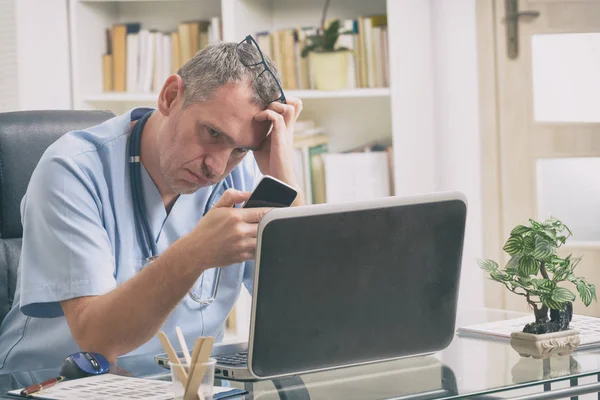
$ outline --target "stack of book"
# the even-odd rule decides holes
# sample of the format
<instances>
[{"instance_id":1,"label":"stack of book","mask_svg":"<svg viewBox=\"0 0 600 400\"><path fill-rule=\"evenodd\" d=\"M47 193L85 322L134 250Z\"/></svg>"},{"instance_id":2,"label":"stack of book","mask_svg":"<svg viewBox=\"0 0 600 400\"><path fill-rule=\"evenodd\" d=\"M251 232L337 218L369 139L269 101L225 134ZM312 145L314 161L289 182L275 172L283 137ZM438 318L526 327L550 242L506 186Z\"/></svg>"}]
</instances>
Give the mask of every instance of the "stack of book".
<instances>
[{"instance_id":1,"label":"stack of book","mask_svg":"<svg viewBox=\"0 0 600 400\"><path fill-rule=\"evenodd\" d=\"M350 32L350 34L341 34L336 45L338 48L345 47L352 52L348 62L348 76L347 89L364 88L389 87L387 19L386 15L375 15L342 20L340 32ZM280 69L282 77L282 84L285 89L315 89L310 73L309 57L301 57L301 53L307 42L307 38L317 33L317 27L302 27L272 31L261 31L256 34L256 39L263 52L267 54Z\"/></svg>"},{"instance_id":2,"label":"stack of book","mask_svg":"<svg viewBox=\"0 0 600 400\"><path fill-rule=\"evenodd\" d=\"M294 139L295 155L295 170L299 176L300 181L305 198L306 204L317 204L326 202L325 191L324 173L321 156L329 151L329 137L322 128L316 125L314 121L310 120L297 120L295 127Z\"/></svg>"},{"instance_id":3,"label":"stack of book","mask_svg":"<svg viewBox=\"0 0 600 400\"><path fill-rule=\"evenodd\" d=\"M179 68L199 51L208 45L222 40L222 30L220 20L217 16L209 20L182 21L175 30L170 32L162 32L145 28L139 23L130 23L116 24L106 30L106 53L102 56L103 68L103 91L109 92L151 93L159 91L169 75L176 73Z\"/></svg>"}]
</instances>

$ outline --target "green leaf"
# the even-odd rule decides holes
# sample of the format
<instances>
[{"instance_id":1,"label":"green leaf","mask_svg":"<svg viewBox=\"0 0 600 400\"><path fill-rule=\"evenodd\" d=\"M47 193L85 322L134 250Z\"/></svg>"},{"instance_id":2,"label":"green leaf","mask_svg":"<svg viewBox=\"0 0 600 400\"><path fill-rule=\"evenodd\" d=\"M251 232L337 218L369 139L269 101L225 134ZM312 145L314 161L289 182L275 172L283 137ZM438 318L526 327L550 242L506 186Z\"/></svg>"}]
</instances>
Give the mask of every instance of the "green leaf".
<instances>
[{"instance_id":1,"label":"green leaf","mask_svg":"<svg viewBox=\"0 0 600 400\"><path fill-rule=\"evenodd\" d=\"M592 301L592 294L588 287L588 285L583 281L578 281L580 282L576 285L577 291L578 291L582 301L586 307L590 305Z\"/></svg>"},{"instance_id":2,"label":"green leaf","mask_svg":"<svg viewBox=\"0 0 600 400\"><path fill-rule=\"evenodd\" d=\"M589 289L591 294L594 301L597 301L596 294L596 288L594 284L588 284Z\"/></svg>"},{"instance_id":3,"label":"green leaf","mask_svg":"<svg viewBox=\"0 0 600 400\"><path fill-rule=\"evenodd\" d=\"M555 243L557 238L557 233L555 229L550 228L546 228L545 231L546 235L551 238L552 242Z\"/></svg>"},{"instance_id":4,"label":"green leaf","mask_svg":"<svg viewBox=\"0 0 600 400\"><path fill-rule=\"evenodd\" d=\"M518 274L518 270L519 262L522 256L520 255L515 255L510 258L506 265L505 270L506 272L514 275Z\"/></svg>"},{"instance_id":5,"label":"green leaf","mask_svg":"<svg viewBox=\"0 0 600 400\"><path fill-rule=\"evenodd\" d=\"M566 279L570 275L571 275L570 261L568 258L563 260L558 261L553 273L554 273L554 281L562 281Z\"/></svg>"},{"instance_id":6,"label":"green leaf","mask_svg":"<svg viewBox=\"0 0 600 400\"><path fill-rule=\"evenodd\" d=\"M492 272L497 270L498 269L498 265L495 261L488 259L477 259L477 262L480 267L481 268L488 272Z\"/></svg>"},{"instance_id":7,"label":"green leaf","mask_svg":"<svg viewBox=\"0 0 600 400\"><path fill-rule=\"evenodd\" d=\"M534 281L531 278L519 276L518 278L517 276L517 281L520 285L521 287L525 288L534 287L535 285Z\"/></svg>"},{"instance_id":8,"label":"green leaf","mask_svg":"<svg viewBox=\"0 0 600 400\"><path fill-rule=\"evenodd\" d=\"M335 43L336 43L339 36L340 26L340 21L341 20L337 19L333 21L326 29L324 33L323 44L325 51L333 51L335 47Z\"/></svg>"},{"instance_id":9,"label":"green leaf","mask_svg":"<svg viewBox=\"0 0 600 400\"><path fill-rule=\"evenodd\" d=\"M511 278L506 274L500 271L493 271L489 273L491 278L492 279L499 282L504 282L511 281Z\"/></svg>"},{"instance_id":10,"label":"green leaf","mask_svg":"<svg viewBox=\"0 0 600 400\"><path fill-rule=\"evenodd\" d=\"M306 57L309 53L316 50L319 46L316 44L312 44L305 46L302 51L301 54L302 57Z\"/></svg>"},{"instance_id":11,"label":"green leaf","mask_svg":"<svg viewBox=\"0 0 600 400\"><path fill-rule=\"evenodd\" d=\"M552 245L546 241L538 237L537 241L536 239L535 249L532 256L539 260L545 260L554 254L554 249Z\"/></svg>"},{"instance_id":12,"label":"green leaf","mask_svg":"<svg viewBox=\"0 0 600 400\"><path fill-rule=\"evenodd\" d=\"M549 292L553 291L556 287L556 284L552 281L548 279L541 279L538 285L539 288Z\"/></svg>"},{"instance_id":13,"label":"green leaf","mask_svg":"<svg viewBox=\"0 0 600 400\"><path fill-rule=\"evenodd\" d=\"M536 275L539 271L539 266L535 259L531 256L527 255L522 257L519 262L518 271L520 276L526 277L532 275Z\"/></svg>"},{"instance_id":14,"label":"green leaf","mask_svg":"<svg viewBox=\"0 0 600 400\"><path fill-rule=\"evenodd\" d=\"M559 303L570 302L574 301L576 298L575 294L568 289L560 287L556 287L552 292L552 300Z\"/></svg>"},{"instance_id":15,"label":"green leaf","mask_svg":"<svg viewBox=\"0 0 600 400\"><path fill-rule=\"evenodd\" d=\"M570 263L570 266L571 270L574 270L576 267L581 261L583 257L581 256L579 257L573 258Z\"/></svg>"},{"instance_id":16,"label":"green leaf","mask_svg":"<svg viewBox=\"0 0 600 400\"><path fill-rule=\"evenodd\" d=\"M563 244L567 243L566 242L566 238L567 240L566 236L562 235L560 236L558 236L557 239L559 241Z\"/></svg>"},{"instance_id":17,"label":"green leaf","mask_svg":"<svg viewBox=\"0 0 600 400\"><path fill-rule=\"evenodd\" d=\"M557 227L561 225L562 225L560 221L554 217L551 216L544 221L544 225L548 226L552 226Z\"/></svg>"},{"instance_id":18,"label":"green leaf","mask_svg":"<svg viewBox=\"0 0 600 400\"><path fill-rule=\"evenodd\" d=\"M541 296L540 298L541 302L545 305L550 309L560 310L562 307L562 303L557 302L554 300L549 296Z\"/></svg>"},{"instance_id":19,"label":"green leaf","mask_svg":"<svg viewBox=\"0 0 600 400\"><path fill-rule=\"evenodd\" d=\"M523 248L523 237L521 236L511 236L507 241L504 247L503 248L504 251L511 255L515 255L521 253Z\"/></svg>"},{"instance_id":20,"label":"green leaf","mask_svg":"<svg viewBox=\"0 0 600 400\"><path fill-rule=\"evenodd\" d=\"M523 244L524 252L526 253L530 253L534 251L535 247L535 240L533 236L529 235L524 237Z\"/></svg>"},{"instance_id":21,"label":"green leaf","mask_svg":"<svg viewBox=\"0 0 600 400\"><path fill-rule=\"evenodd\" d=\"M532 229L529 227L522 225L518 225L511 231L510 235L512 236L521 235L525 233L530 232Z\"/></svg>"},{"instance_id":22,"label":"green leaf","mask_svg":"<svg viewBox=\"0 0 600 400\"><path fill-rule=\"evenodd\" d=\"M543 225L532 219L529 219L529 221L532 226L534 230L536 230L540 231L544 229L544 225Z\"/></svg>"}]
</instances>

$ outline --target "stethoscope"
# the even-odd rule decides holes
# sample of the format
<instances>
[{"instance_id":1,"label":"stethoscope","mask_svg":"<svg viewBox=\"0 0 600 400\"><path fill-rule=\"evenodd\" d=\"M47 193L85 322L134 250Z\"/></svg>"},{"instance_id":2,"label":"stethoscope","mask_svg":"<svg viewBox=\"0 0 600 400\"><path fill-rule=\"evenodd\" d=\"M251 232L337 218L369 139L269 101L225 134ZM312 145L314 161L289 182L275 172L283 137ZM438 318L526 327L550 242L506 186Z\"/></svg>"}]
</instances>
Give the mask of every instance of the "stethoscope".
<instances>
[{"instance_id":1,"label":"stethoscope","mask_svg":"<svg viewBox=\"0 0 600 400\"><path fill-rule=\"evenodd\" d=\"M144 115L134 126L129 141L129 167L133 202L138 206L134 208L135 220L139 223L135 223L137 234L143 239L143 246L146 262L149 263L158 257L158 251L155 240L153 239L149 223L146 212L146 208L141 185L140 156L141 143L140 141L142 132L145 124L151 115L153 111L151 110ZM202 306L207 306L214 302L217 295L221 273L221 268L216 268L215 277L213 285L211 298L203 299L198 296L191 290L188 294L191 299ZM216 184L207 201L203 215L205 215L217 201L217 196L223 193L230 186L226 178L221 183Z\"/></svg>"}]
</instances>

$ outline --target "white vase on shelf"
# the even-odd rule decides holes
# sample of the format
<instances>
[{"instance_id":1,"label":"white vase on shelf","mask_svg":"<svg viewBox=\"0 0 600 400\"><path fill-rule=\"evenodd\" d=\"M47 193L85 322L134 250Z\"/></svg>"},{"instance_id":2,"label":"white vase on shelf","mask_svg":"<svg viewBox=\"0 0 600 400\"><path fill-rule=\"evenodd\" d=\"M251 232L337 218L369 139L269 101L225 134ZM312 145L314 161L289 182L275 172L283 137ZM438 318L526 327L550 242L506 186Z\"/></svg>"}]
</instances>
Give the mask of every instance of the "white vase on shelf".
<instances>
[{"instance_id":1,"label":"white vase on shelf","mask_svg":"<svg viewBox=\"0 0 600 400\"><path fill-rule=\"evenodd\" d=\"M337 90L346 89L347 85L348 59L349 51L336 51L332 52L309 52L309 62L312 76L317 90Z\"/></svg>"}]
</instances>

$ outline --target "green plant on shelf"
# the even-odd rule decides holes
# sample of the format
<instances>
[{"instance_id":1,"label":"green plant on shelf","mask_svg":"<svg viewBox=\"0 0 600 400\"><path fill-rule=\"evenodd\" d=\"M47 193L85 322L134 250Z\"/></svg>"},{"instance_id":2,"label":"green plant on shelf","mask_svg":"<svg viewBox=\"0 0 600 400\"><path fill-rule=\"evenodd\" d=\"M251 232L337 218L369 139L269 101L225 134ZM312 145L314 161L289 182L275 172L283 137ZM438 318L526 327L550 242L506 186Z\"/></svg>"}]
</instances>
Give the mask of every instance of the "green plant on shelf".
<instances>
[{"instance_id":1,"label":"green plant on shelf","mask_svg":"<svg viewBox=\"0 0 600 400\"><path fill-rule=\"evenodd\" d=\"M331 0L326 0L324 6L320 25L316 35L311 35L306 38L306 44L302 50L301 55L302 57L306 57L312 52L325 53L350 50L344 47L336 47L336 44L340 35L347 34L355 34L351 31L340 32L341 23L339 19L333 19L326 27L326 19L327 11Z\"/></svg>"}]
</instances>

